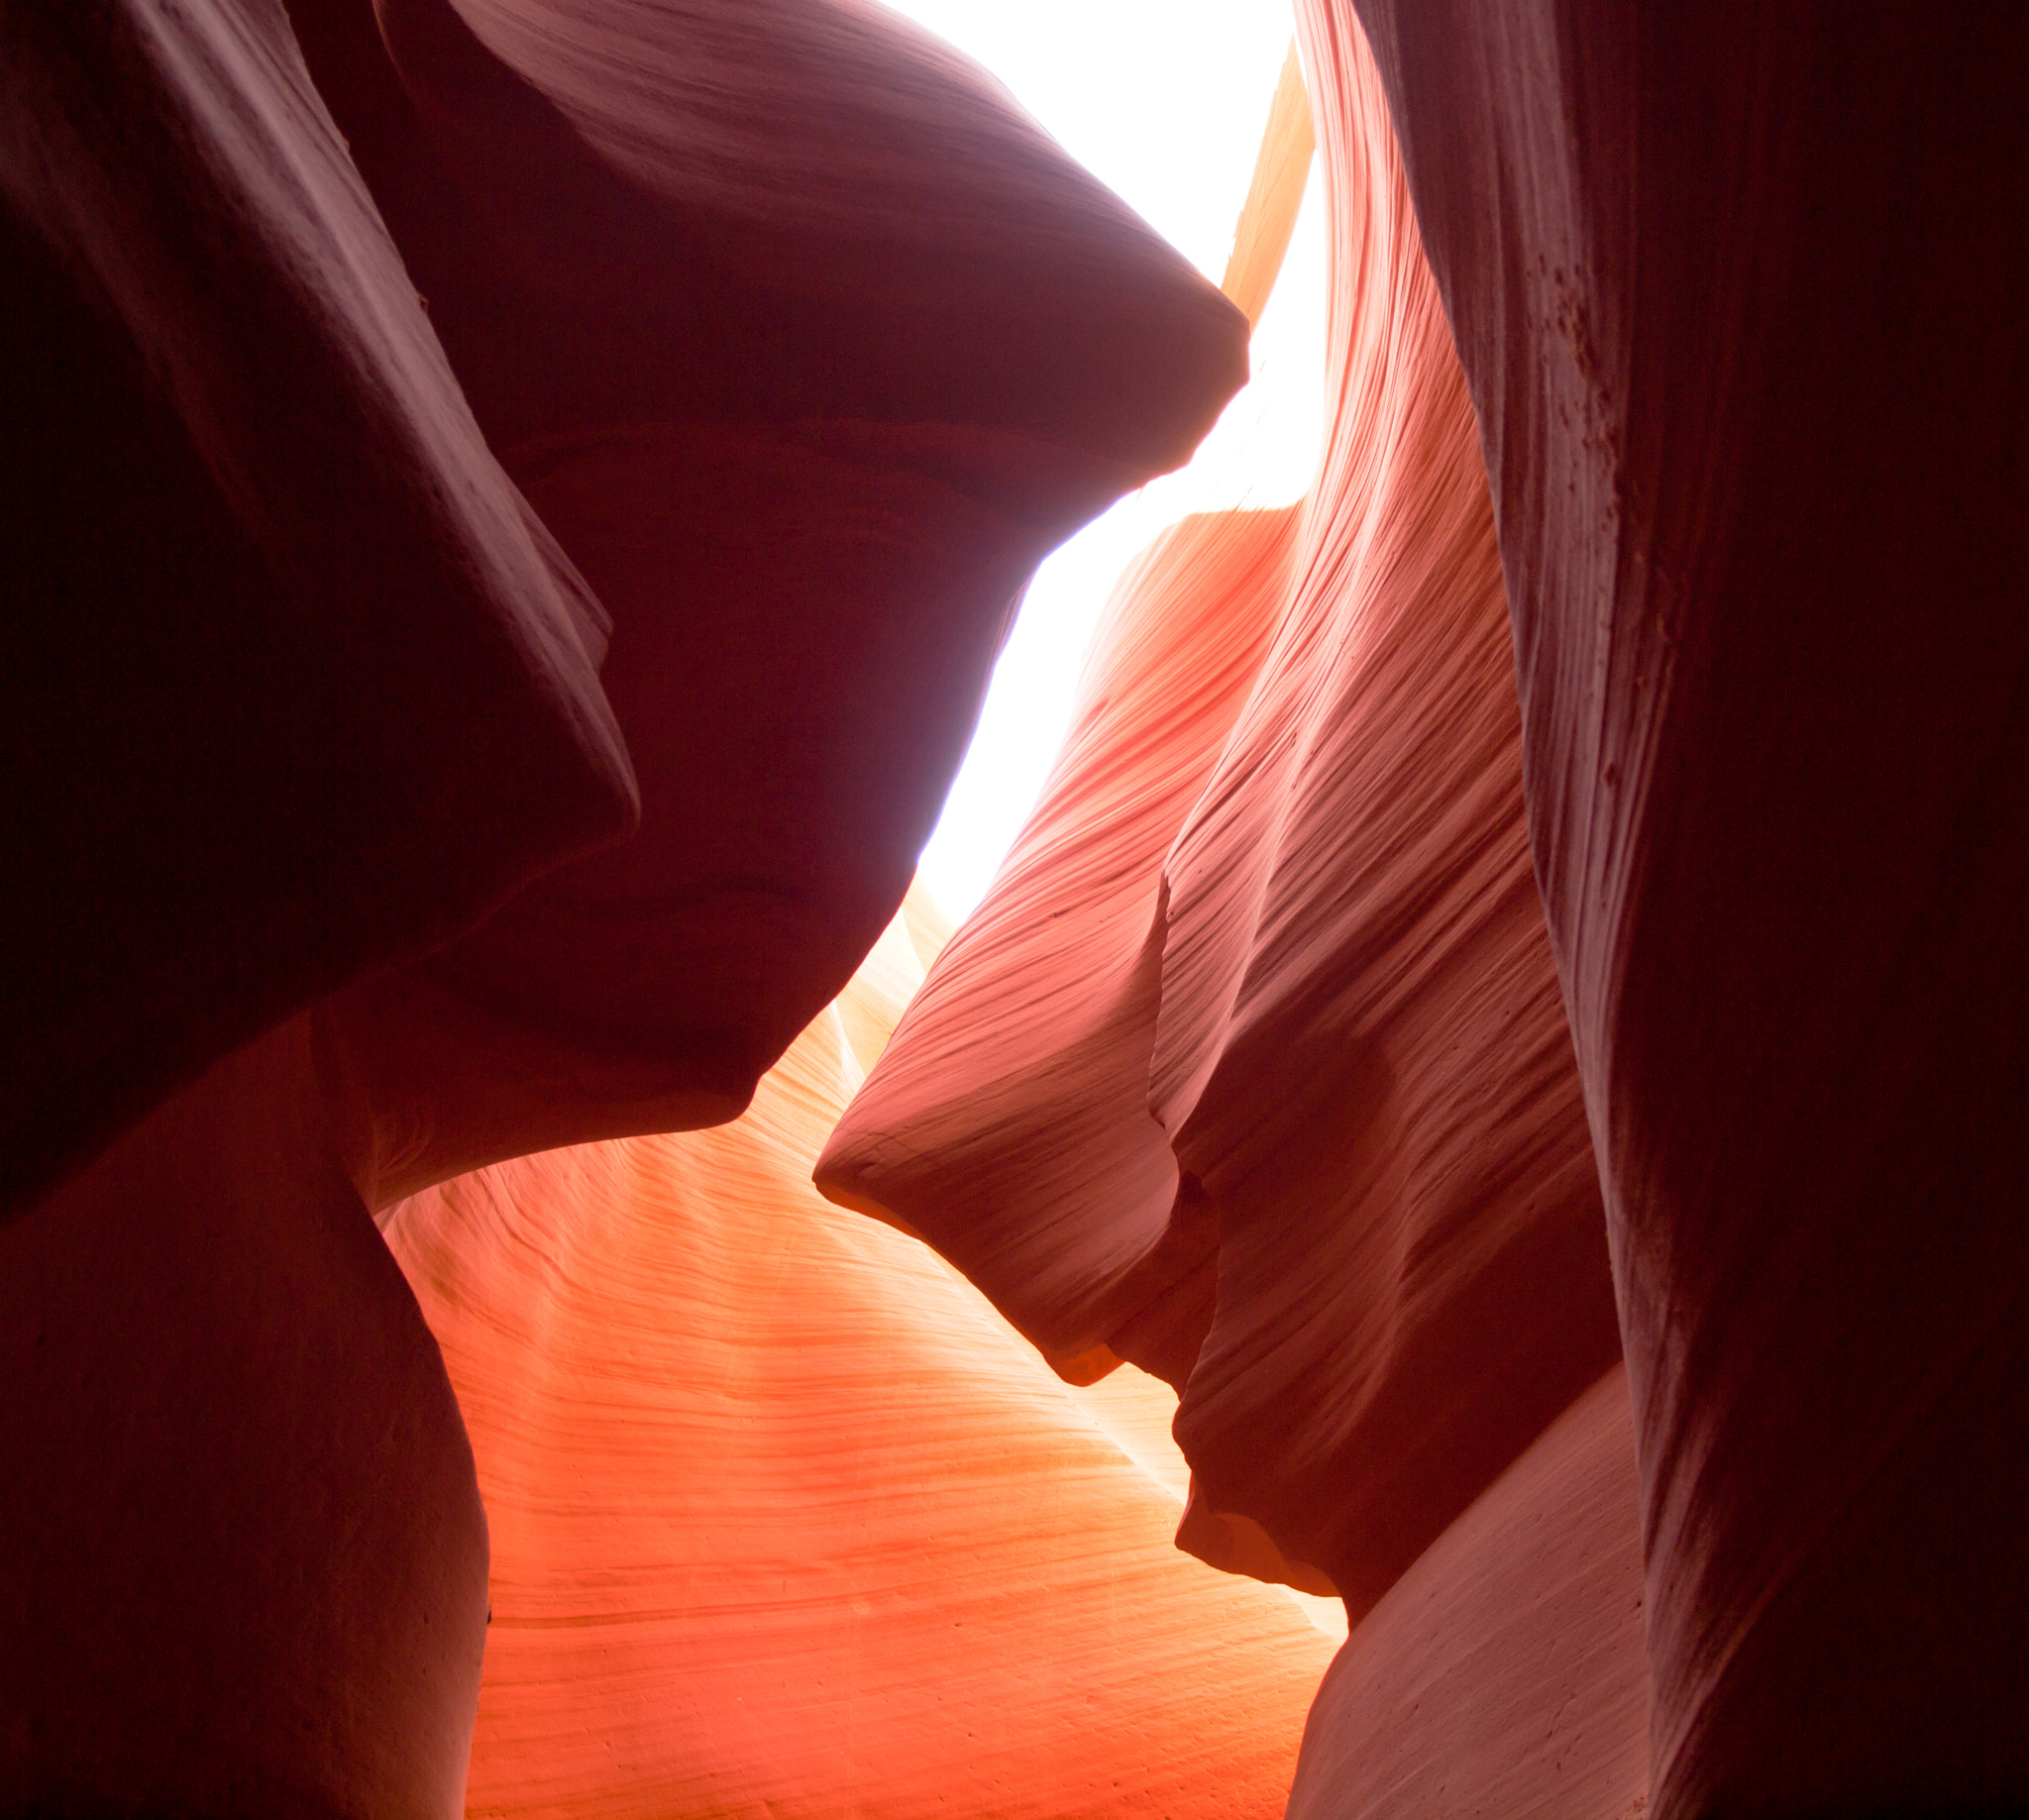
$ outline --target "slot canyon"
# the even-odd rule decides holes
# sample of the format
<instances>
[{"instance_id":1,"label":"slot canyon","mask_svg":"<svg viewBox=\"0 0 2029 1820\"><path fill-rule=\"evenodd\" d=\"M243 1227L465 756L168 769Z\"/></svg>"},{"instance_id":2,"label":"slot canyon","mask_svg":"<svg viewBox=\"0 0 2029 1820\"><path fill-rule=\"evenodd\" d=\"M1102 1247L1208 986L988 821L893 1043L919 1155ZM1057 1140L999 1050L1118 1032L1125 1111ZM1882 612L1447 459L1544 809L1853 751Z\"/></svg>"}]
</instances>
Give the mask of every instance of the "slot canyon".
<instances>
[{"instance_id":1,"label":"slot canyon","mask_svg":"<svg viewBox=\"0 0 2029 1820\"><path fill-rule=\"evenodd\" d=\"M87 1820L1957 1820L2029 1812L2029 13L1885 0L1241 0L1295 35L1217 285L961 53L876 0L0 0L0 256L5 258L7 1005L0 1171L0 1815ZM1306 491L1176 513L1112 586L1047 781L981 902L954 926L917 871L1036 567L1083 526L1218 446L1304 208L1323 219L1322 440Z\"/></svg>"}]
</instances>

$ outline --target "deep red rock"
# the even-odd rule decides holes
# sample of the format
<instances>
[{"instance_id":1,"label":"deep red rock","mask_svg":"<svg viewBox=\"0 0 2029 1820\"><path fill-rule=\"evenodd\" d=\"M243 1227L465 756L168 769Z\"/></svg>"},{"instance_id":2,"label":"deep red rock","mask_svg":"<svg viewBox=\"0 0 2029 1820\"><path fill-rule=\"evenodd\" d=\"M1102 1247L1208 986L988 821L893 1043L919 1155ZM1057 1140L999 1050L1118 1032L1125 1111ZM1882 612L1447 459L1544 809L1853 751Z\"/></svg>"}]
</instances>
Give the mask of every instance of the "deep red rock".
<instances>
[{"instance_id":1,"label":"deep red rock","mask_svg":"<svg viewBox=\"0 0 2029 1820\"><path fill-rule=\"evenodd\" d=\"M440 1352L400 1272L319 1127L306 1034L298 1021L212 1066L31 1213L0 1229L0 1452L8 1464L0 1522L0 1807L28 1814L433 1815L461 1812L487 1615L487 1534L470 1447Z\"/></svg>"},{"instance_id":2,"label":"deep red rock","mask_svg":"<svg viewBox=\"0 0 2029 1820\"><path fill-rule=\"evenodd\" d=\"M1387 81L1420 218L1479 413L1516 628L1533 841L1604 1176L1643 1476L1658 1815L2002 1811L2029 1802L2028 1554L2019 1547L2029 1446L2029 953L2020 937L2029 871L2029 622L2019 605L2029 562L2028 376L2016 283L2029 154L2029 41L2021 15L1894 5L1698 8L1520 0L1489 6L1359 1Z\"/></svg>"},{"instance_id":3,"label":"deep red rock","mask_svg":"<svg viewBox=\"0 0 2029 1820\"><path fill-rule=\"evenodd\" d=\"M0 30L0 231L9 338L0 370L0 487L10 589L0 680L0 795L7 803L5 1036L0 1041L0 1210L14 1211L221 1055L360 974L449 940L544 866L624 834L636 812L629 765L596 680L605 618L485 447L393 247L307 74L275 0L96 3L11 10Z\"/></svg>"},{"instance_id":4,"label":"deep red rock","mask_svg":"<svg viewBox=\"0 0 2029 1820\"><path fill-rule=\"evenodd\" d=\"M1245 371L1240 315L961 57L879 8L812 0L744 5L385 2L378 10L320 0L296 11L311 63L382 207L489 439L617 621L603 678L644 780L642 832L623 850L544 879L455 949L333 1008L332 1048L368 1115L353 1151L377 1200L531 1147L728 1118L790 1039L838 990L899 904L967 737L1013 605L1039 556L1114 496L1184 458Z\"/></svg>"}]
</instances>

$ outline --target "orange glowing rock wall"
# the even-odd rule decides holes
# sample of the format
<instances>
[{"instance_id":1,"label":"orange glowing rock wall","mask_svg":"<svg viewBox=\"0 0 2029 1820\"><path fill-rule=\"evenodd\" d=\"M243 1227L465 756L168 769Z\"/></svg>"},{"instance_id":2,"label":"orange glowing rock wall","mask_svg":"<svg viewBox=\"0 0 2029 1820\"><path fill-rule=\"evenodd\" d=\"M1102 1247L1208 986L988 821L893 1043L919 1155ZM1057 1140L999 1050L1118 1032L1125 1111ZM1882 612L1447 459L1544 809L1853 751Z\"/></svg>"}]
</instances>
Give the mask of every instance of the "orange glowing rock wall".
<instances>
[{"instance_id":1,"label":"orange glowing rock wall","mask_svg":"<svg viewBox=\"0 0 2029 1820\"><path fill-rule=\"evenodd\" d=\"M1297 509L1186 519L1124 576L1089 662L1074 729L1039 805L985 902L947 948L826 1148L816 1179L828 1195L916 1231L959 1266L1075 1381L1134 1358L1181 1388L1176 1431L1196 1479L1178 1545L1244 1573L1336 1587L1355 1628L1311 1721L1295 1811L1308 1816L1507 1810L1619 1819L1645 1796L1647 1712L1632 1443L1592 1146L1527 840L1512 642L1475 421L1415 224L1376 70L1351 20L1318 4L1300 10L1332 212L1332 426L1316 485Z\"/></svg>"},{"instance_id":2,"label":"orange glowing rock wall","mask_svg":"<svg viewBox=\"0 0 2029 1820\"><path fill-rule=\"evenodd\" d=\"M918 1231L975 1279L1069 1376L1136 1357L1181 1386L1178 1426L1206 1512L1244 1516L1363 1611L1617 1354L1613 1310L1588 1135L1527 847L1506 612L1471 411L1418 241L1378 86L1362 49L1316 12L1306 19L1334 215L1333 430L1317 485L1300 511L1190 519L1124 579L1087 673L1082 713L1041 803L982 908L952 943L829 1144L817 1177L827 1193Z\"/></svg>"},{"instance_id":3,"label":"orange glowing rock wall","mask_svg":"<svg viewBox=\"0 0 2029 1820\"><path fill-rule=\"evenodd\" d=\"M949 1268L905 1236L823 1205L807 1182L815 1151L922 972L910 939L911 901L841 1000L799 1038L740 1123L709 1132L626 1140L508 1162L440 1186L392 1209L385 1230L439 1338L472 1435L492 1537L491 1610L468 1810L483 1815L747 1815L1273 1816L1282 1810L1303 1718L1332 1647L1281 1591L1219 1575L1167 1548L1176 1497L1117 1441L1133 1409L1085 1407Z\"/></svg>"}]
</instances>

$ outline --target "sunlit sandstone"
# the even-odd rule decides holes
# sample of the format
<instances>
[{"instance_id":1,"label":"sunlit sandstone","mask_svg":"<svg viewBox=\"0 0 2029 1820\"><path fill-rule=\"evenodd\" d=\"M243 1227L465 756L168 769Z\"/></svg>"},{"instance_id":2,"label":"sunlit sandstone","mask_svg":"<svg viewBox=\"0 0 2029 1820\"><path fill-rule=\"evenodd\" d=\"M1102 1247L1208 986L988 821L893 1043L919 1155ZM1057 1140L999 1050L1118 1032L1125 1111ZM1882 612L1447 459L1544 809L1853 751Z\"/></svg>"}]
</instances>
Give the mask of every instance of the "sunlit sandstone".
<instances>
[{"instance_id":1,"label":"sunlit sandstone","mask_svg":"<svg viewBox=\"0 0 2029 1820\"><path fill-rule=\"evenodd\" d=\"M798 1039L740 1122L713 1131L628 1140L503 1163L403 1202L387 1216L387 1235L441 1343L472 1437L492 1537L491 1611L469 1800L485 1815L776 1814L1270 1817L1281 1813L1303 1721L1332 1646L1281 1591L1219 1574L1167 1547L1179 1505L1127 1403L1088 1410L949 1268L906 1236L821 1203L807 1181L817 1148L921 974L902 917L838 1003Z\"/></svg>"}]
</instances>

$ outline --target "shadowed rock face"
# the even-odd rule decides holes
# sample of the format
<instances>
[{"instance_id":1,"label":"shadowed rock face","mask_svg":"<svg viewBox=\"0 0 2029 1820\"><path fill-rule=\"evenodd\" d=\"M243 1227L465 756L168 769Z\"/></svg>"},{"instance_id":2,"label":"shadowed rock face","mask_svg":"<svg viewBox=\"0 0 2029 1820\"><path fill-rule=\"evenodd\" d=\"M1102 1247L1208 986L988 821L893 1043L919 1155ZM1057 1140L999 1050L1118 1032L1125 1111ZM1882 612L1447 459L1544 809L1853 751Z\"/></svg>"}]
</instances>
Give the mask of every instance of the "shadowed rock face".
<instances>
[{"instance_id":1,"label":"shadowed rock face","mask_svg":"<svg viewBox=\"0 0 2029 1820\"><path fill-rule=\"evenodd\" d=\"M490 1158L577 1139L709 1123L736 1113L759 1074L841 985L898 905L965 743L1013 605L1040 555L1120 492L1183 459L1244 373L1244 321L963 59L878 10L809 0L770 7L388 4L297 7L309 61L375 193L490 442L616 620L603 678L643 781L643 826L623 849L544 878L459 946L334 1010L332 1046L382 1133L361 1165L382 1199Z\"/></svg>"},{"instance_id":2,"label":"shadowed rock face","mask_svg":"<svg viewBox=\"0 0 2029 1820\"><path fill-rule=\"evenodd\" d=\"M485 447L395 251L303 67L278 5L14 8L0 27L0 257L6 265L4 491L11 603L0 670L0 763L11 849L0 916L9 932L0 1078L0 1212L12 1213L221 1055L358 975L451 938L546 865L626 833L635 815L633 777L596 676L607 622Z\"/></svg>"},{"instance_id":3,"label":"shadowed rock face","mask_svg":"<svg viewBox=\"0 0 2029 1820\"><path fill-rule=\"evenodd\" d=\"M534 1144L723 1118L848 974L895 908L962 748L1011 609L1038 556L1111 498L1184 456L1245 372L1242 318L962 59L888 17L819 3L781 8L767 31L685 8L481 10L498 56L447 6L297 5L310 72L275 0L106 3L10 25L4 183L17 314L13 420L46 425L46 443L15 442L20 585L51 605L12 632L10 783L22 839L5 1191L15 1207L227 1048L357 977L440 947L548 867L636 827L636 768L655 806L624 855L538 886L466 945L329 1018L325 1048L373 1111L349 1142L372 1197ZM478 1107L483 1073L519 1104Z\"/></svg>"},{"instance_id":4,"label":"shadowed rock face","mask_svg":"<svg viewBox=\"0 0 2029 1820\"><path fill-rule=\"evenodd\" d=\"M21 1814L456 1815L462 1804L487 1611L487 1537L471 1450L440 1351L323 1131L300 1020L225 1058L115 1142L91 1167L0 1231L0 1446L11 1490L0 1509L0 1810Z\"/></svg>"},{"instance_id":5,"label":"shadowed rock face","mask_svg":"<svg viewBox=\"0 0 2029 1820\"><path fill-rule=\"evenodd\" d=\"M397 1814L457 1809L485 1621L485 1528L438 1352L374 1233L369 1210L473 1165L583 1138L722 1122L854 968L900 902L1019 589L1039 555L1114 495L1183 457L1244 373L1244 319L965 64L878 12L785 7L758 38L748 10L560 7L463 17L444 8L105 0L0 24L0 218L19 318L4 383L49 445L11 442L7 802L24 820L10 978L8 1228L0 1237L5 1441L36 1488L0 1508L0 1787L30 1807ZM587 51L630 70L625 120L587 108ZM628 832L611 861L536 874Z\"/></svg>"},{"instance_id":6,"label":"shadowed rock face","mask_svg":"<svg viewBox=\"0 0 2029 1820\"><path fill-rule=\"evenodd\" d=\"M1515 623L1534 848L1601 1162L1643 1474L1658 1814L1997 1810L2029 1803L2023 1652L2029 1569L2020 1535L2029 1413L2029 955L2019 935L2029 867L2025 459L2029 373L2009 271L2029 160L2029 40L2019 13L1946 16L1907 5L1699 8L1546 3L1412 6L1360 0L1401 131L1412 190L1479 414Z\"/></svg>"}]
</instances>

